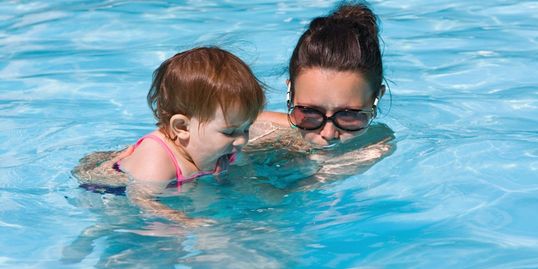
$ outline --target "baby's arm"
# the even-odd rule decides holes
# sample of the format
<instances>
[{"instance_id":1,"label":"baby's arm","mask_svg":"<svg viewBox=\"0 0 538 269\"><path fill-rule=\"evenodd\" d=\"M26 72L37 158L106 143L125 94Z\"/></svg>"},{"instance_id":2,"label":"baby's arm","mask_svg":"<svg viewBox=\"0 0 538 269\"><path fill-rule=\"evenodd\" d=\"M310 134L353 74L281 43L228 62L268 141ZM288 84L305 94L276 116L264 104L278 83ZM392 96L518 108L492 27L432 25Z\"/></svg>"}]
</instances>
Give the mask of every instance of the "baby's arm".
<instances>
[{"instance_id":1,"label":"baby's arm","mask_svg":"<svg viewBox=\"0 0 538 269\"><path fill-rule=\"evenodd\" d=\"M191 227L205 226L216 223L213 220L200 218L190 218L183 212L173 209L159 201L158 196L168 184L157 184L154 182L140 181L140 180L128 185L126 192L131 202L138 206L142 211L151 215L163 218Z\"/></svg>"}]
</instances>

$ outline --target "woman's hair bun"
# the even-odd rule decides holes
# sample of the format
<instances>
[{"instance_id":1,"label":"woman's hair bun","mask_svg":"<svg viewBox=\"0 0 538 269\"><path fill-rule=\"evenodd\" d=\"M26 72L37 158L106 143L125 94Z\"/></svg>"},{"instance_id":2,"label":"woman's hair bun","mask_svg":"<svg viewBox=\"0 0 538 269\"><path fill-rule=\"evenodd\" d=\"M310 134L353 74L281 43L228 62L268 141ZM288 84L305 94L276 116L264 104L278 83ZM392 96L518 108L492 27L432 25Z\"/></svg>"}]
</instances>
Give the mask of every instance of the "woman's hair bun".
<instances>
[{"instance_id":1,"label":"woman's hair bun","mask_svg":"<svg viewBox=\"0 0 538 269\"><path fill-rule=\"evenodd\" d=\"M328 18L332 19L336 21L344 21L353 25L357 28L362 29L367 29L370 35L377 37L378 31L377 21L376 17L370 8L364 4L343 4L338 7Z\"/></svg>"}]
</instances>

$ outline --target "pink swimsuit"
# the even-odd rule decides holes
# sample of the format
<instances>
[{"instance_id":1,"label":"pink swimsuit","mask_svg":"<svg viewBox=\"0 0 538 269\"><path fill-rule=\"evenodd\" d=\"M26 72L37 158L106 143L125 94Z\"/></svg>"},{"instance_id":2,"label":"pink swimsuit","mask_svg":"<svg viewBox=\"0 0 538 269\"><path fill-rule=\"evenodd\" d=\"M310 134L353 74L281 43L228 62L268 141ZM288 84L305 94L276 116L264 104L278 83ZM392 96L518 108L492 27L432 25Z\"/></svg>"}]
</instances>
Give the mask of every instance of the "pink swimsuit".
<instances>
[{"instance_id":1,"label":"pink swimsuit","mask_svg":"<svg viewBox=\"0 0 538 269\"><path fill-rule=\"evenodd\" d=\"M176 174L178 191L180 190L181 185L185 182L189 181L201 176L215 173L216 168L212 171L201 171L189 177L184 177L180 168L177 160L171 149L168 146L162 139L155 135L151 134L144 136L137 141L133 148L131 155L144 139L148 138L153 140L159 143L162 147L168 154L171 160L174 165L176 170ZM120 159L113 165L114 170L121 172L125 172L121 168ZM235 153L228 158L229 163L233 163L237 157Z\"/></svg>"}]
</instances>

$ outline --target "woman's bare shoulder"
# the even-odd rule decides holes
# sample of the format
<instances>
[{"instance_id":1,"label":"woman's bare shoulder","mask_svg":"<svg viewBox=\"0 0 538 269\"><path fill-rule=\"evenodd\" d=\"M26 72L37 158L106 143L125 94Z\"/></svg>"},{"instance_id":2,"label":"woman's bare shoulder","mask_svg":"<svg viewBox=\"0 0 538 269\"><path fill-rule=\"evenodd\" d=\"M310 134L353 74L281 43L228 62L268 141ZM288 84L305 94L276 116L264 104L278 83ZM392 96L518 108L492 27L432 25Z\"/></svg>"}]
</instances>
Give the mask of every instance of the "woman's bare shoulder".
<instances>
[{"instance_id":1,"label":"woman's bare shoulder","mask_svg":"<svg viewBox=\"0 0 538 269\"><path fill-rule=\"evenodd\" d=\"M289 128L288 118L286 113L280 112L267 111L263 111L258 117L256 121L257 122L271 122L276 125L283 127L287 127Z\"/></svg>"},{"instance_id":2,"label":"woman's bare shoulder","mask_svg":"<svg viewBox=\"0 0 538 269\"><path fill-rule=\"evenodd\" d=\"M305 141L297 130L288 126L283 126L272 121L257 120L250 128L250 138L248 143L243 150L248 152L249 151L269 150L281 148L293 151L306 151L310 149L310 145Z\"/></svg>"}]
</instances>

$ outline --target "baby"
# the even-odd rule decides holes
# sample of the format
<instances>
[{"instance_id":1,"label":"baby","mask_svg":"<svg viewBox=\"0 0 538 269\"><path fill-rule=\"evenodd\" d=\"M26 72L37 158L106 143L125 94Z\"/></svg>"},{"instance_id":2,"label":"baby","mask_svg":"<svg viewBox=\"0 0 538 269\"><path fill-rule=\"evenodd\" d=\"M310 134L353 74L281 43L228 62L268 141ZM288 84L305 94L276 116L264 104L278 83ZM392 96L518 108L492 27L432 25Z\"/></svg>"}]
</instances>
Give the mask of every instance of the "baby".
<instances>
[{"instance_id":1,"label":"baby","mask_svg":"<svg viewBox=\"0 0 538 269\"><path fill-rule=\"evenodd\" d=\"M127 193L130 199L148 213L176 221L191 224L202 224L209 221L201 219L190 219L182 212L174 210L159 202L155 197L176 180L177 187L202 175L223 173L235 159L237 154L249 139L249 128L263 109L265 99L262 87L248 66L240 59L227 51L213 47L201 47L179 53L162 63L155 73L147 99L157 121L157 129L141 138L133 145L120 152L101 152L93 153L83 158L73 173L84 187L106 186L109 188L127 186Z\"/></svg>"}]
</instances>

